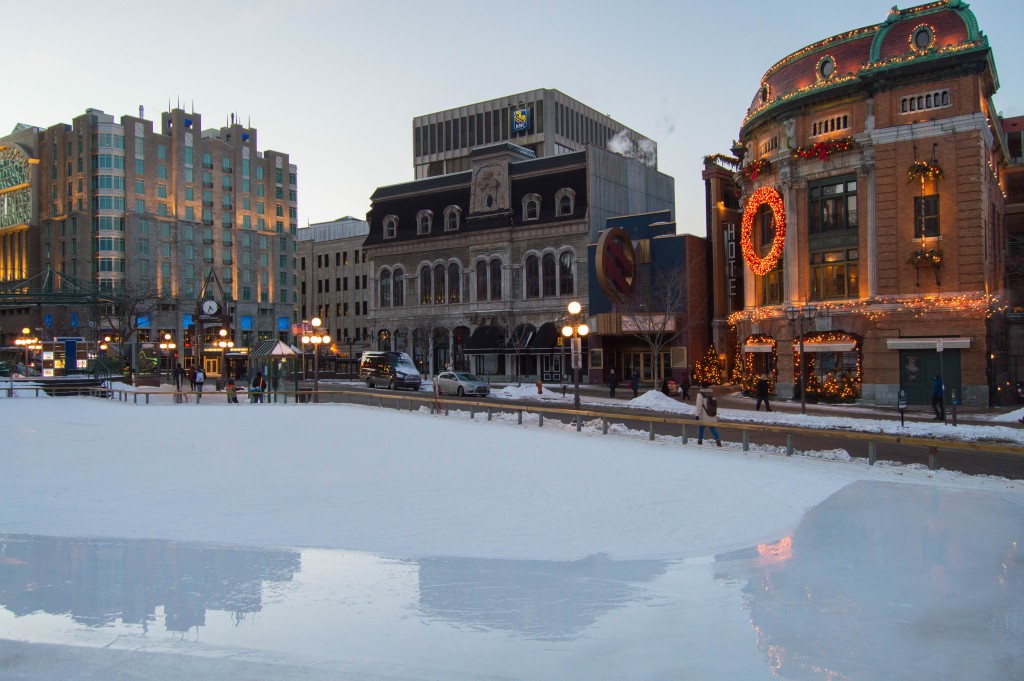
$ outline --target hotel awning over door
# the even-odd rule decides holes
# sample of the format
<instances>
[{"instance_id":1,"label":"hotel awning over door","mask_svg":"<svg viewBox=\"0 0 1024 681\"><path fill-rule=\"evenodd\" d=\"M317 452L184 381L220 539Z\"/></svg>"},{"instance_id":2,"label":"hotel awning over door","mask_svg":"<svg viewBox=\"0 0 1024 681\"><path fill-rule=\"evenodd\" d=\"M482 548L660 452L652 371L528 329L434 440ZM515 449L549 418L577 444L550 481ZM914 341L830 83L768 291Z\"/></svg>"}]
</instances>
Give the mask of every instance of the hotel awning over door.
<instances>
[{"instance_id":1,"label":"hotel awning over door","mask_svg":"<svg viewBox=\"0 0 1024 681\"><path fill-rule=\"evenodd\" d=\"M775 346L772 344L746 344L743 349L745 353L771 353Z\"/></svg>"},{"instance_id":2,"label":"hotel awning over door","mask_svg":"<svg viewBox=\"0 0 1024 681\"><path fill-rule=\"evenodd\" d=\"M473 331L463 350L464 354L487 354L504 352L504 335L501 329L497 327L485 325L479 327Z\"/></svg>"},{"instance_id":3,"label":"hotel awning over door","mask_svg":"<svg viewBox=\"0 0 1024 681\"><path fill-rule=\"evenodd\" d=\"M937 337L931 337L927 338L903 338L887 339L887 349L892 350L937 350L938 344L941 341L943 348L952 350L967 349L971 347L972 338L954 337L945 338Z\"/></svg>"}]
</instances>

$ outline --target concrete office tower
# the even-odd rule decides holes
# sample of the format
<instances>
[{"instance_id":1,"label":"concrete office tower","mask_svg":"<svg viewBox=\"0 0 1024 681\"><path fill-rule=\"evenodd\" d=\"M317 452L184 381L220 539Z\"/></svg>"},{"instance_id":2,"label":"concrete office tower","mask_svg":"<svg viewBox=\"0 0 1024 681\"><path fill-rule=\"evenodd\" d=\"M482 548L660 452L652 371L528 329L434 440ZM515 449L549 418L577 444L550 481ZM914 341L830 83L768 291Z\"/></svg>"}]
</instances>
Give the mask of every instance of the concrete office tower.
<instances>
[{"instance_id":1,"label":"concrete office tower","mask_svg":"<svg viewBox=\"0 0 1024 681\"><path fill-rule=\"evenodd\" d=\"M413 121L413 141L415 176L419 179L470 170L469 155L473 148L507 141L533 152L537 158L541 158L581 151L590 144L641 160L653 169L657 167L657 146L654 141L555 89L537 89L416 117Z\"/></svg>"}]
</instances>

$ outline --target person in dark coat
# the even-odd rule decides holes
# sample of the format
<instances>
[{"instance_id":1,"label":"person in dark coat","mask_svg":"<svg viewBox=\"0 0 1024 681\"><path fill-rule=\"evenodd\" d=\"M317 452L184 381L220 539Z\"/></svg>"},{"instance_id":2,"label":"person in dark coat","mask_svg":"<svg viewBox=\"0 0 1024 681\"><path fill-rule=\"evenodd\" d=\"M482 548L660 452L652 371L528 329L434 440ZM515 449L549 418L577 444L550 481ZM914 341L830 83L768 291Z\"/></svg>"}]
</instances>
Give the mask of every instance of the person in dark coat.
<instances>
[{"instance_id":1,"label":"person in dark coat","mask_svg":"<svg viewBox=\"0 0 1024 681\"><path fill-rule=\"evenodd\" d=\"M195 393L196 389L196 385L197 367L193 364L188 371L188 376L190 383L190 390Z\"/></svg>"},{"instance_id":2,"label":"person in dark coat","mask_svg":"<svg viewBox=\"0 0 1024 681\"><path fill-rule=\"evenodd\" d=\"M611 369L609 373L608 380L609 389L611 398L615 398L615 393L618 383L618 377L614 369Z\"/></svg>"},{"instance_id":3,"label":"person in dark coat","mask_svg":"<svg viewBox=\"0 0 1024 681\"><path fill-rule=\"evenodd\" d=\"M932 402L932 406L935 413L935 420L945 420L944 405L944 387L941 375L936 375L933 385Z\"/></svg>"},{"instance_id":4,"label":"person in dark coat","mask_svg":"<svg viewBox=\"0 0 1024 681\"><path fill-rule=\"evenodd\" d=\"M682 395L682 399L686 400L690 399L689 390L691 385L689 373L688 371L683 374L681 381L680 388Z\"/></svg>"},{"instance_id":5,"label":"person in dark coat","mask_svg":"<svg viewBox=\"0 0 1024 681\"><path fill-rule=\"evenodd\" d=\"M267 389L267 384L262 372L258 371L252 381L251 384L252 401L255 403L263 403L263 395Z\"/></svg>"},{"instance_id":6,"label":"person in dark coat","mask_svg":"<svg viewBox=\"0 0 1024 681\"><path fill-rule=\"evenodd\" d=\"M630 384L633 394L634 398L638 398L639 380L640 382L639 371L634 369L631 377Z\"/></svg>"},{"instance_id":7,"label":"person in dark coat","mask_svg":"<svg viewBox=\"0 0 1024 681\"><path fill-rule=\"evenodd\" d=\"M771 412L771 409L769 401L769 384L767 376L765 374L761 374L756 382L755 391L757 399L755 409L758 412L763 401L767 412Z\"/></svg>"}]
</instances>

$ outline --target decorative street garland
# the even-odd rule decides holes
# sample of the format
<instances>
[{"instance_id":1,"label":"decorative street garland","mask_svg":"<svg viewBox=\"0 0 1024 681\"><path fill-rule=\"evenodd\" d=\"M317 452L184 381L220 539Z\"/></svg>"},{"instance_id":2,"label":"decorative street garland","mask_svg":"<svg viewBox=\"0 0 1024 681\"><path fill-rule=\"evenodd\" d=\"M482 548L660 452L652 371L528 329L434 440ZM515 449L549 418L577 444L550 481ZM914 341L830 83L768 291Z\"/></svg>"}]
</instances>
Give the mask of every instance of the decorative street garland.
<instances>
[{"instance_id":1,"label":"decorative street garland","mask_svg":"<svg viewBox=\"0 0 1024 681\"><path fill-rule=\"evenodd\" d=\"M829 140L818 142L808 147L798 147L794 152L794 156L805 159L817 158L819 160L825 160L827 157L837 153L845 152L857 146L856 141L851 137Z\"/></svg>"},{"instance_id":2,"label":"decorative street garland","mask_svg":"<svg viewBox=\"0 0 1024 681\"><path fill-rule=\"evenodd\" d=\"M761 173L770 173L771 163L768 159L758 159L744 167L742 172L743 176L752 180L756 180Z\"/></svg>"},{"instance_id":3,"label":"decorative street garland","mask_svg":"<svg viewBox=\"0 0 1024 681\"><path fill-rule=\"evenodd\" d=\"M740 165L740 161L737 157L720 154L706 155L703 160L705 164L714 164L716 163L734 169L738 169Z\"/></svg>"},{"instance_id":4,"label":"decorative street garland","mask_svg":"<svg viewBox=\"0 0 1024 681\"><path fill-rule=\"evenodd\" d=\"M931 179L939 180L943 178L943 170L936 161L914 161L909 167L907 172L908 176L908 181Z\"/></svg>"},{"instance_id":5,"label":"decorative street garland","mask_svg":"<svg viewBox=\"0 0 1024 681\"><path fill-rule=\"evenodd\" d=\"M741 241L741 248L744 259L755 274L763 276L773 270L781 257L785 241L786 221L783 199L776 189L767 186L760 188L753 193L745 208L742 220ZM752 237L754 219L760 206L766 202L773 212L775 219L775 233L771 249L767 255L762 258L758 256L755 250Z\"/></svg>"}]
</instances>

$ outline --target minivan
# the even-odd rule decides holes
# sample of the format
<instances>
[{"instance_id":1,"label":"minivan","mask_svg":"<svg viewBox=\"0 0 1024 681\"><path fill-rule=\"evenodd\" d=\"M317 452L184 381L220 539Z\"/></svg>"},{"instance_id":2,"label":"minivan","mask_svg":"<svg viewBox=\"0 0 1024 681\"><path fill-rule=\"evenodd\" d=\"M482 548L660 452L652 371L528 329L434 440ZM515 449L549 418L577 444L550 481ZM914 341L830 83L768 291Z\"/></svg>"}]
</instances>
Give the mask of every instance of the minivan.
<instances>
[{"instance_id":1,"label":"minivan","mask_svg":"<svg viewBox=\"0 0 1024 681\"><path fill-rule=\"evenodd\" d=\"M421 377L418 369L408 354L400 352L382 351L371 351L362 353L359 368L359 375L361 380L365 381L367 387L385 386L393 390L404 388L414 390L419 390L421 383Z\"/></svg>"}]
</instances>

